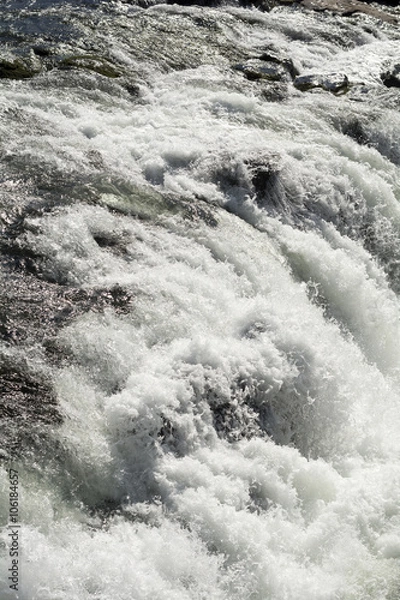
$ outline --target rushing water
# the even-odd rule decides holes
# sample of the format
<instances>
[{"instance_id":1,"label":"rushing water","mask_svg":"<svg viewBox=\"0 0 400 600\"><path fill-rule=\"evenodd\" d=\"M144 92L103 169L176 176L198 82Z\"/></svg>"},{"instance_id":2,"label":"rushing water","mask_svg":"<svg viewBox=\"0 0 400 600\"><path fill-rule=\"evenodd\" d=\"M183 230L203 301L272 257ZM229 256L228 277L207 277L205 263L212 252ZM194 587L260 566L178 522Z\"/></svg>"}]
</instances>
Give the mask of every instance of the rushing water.
<instances>
[{"instance_id":1,"label":"rushing water","mask_svg":"<svg viewBox=\"0 0 400 600\"><path fill-rule=\"evenodd\" d=\"M400 33L397 24L358 14L348 18L286 6L266 12L232 6L211 8L156 5L144 8L124 2L3 0L0 12L0 218L2 227L0 324L1 442L1 600L398 600L400 593L400 112L400 89L383 85L382 76L400 60ZM18 592L10 587L10 467L18 473ZM317 74L323 86L303 91L294 79ZM343 82L337 94L330 91L335 80Z\"/></svg>"}]
</instances>

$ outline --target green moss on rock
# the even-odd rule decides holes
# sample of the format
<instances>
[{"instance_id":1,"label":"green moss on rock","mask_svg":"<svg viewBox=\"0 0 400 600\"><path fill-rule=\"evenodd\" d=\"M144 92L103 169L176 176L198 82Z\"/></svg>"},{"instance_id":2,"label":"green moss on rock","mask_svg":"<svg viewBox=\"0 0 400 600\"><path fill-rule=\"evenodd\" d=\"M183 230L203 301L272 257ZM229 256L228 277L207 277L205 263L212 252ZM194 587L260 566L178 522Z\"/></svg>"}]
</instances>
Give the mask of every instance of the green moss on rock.
<instances>
[{"instance_id":1,"label":"green moss on rock","mask_svg":"<svg viewBox=\"0 0 400 600\"><path fill-rule=\"evenodd\" d=\"M112 78L116 78L121 76L121 71L115 67L111 61L105 58L94 55L75 55L64 59L61 63L61 68L77 68L95 72L105 77Z\"/></svg>"},{"instance_id":2,"label":"green moss on rock","mask_svg":"<svg viewBox=\"0 0 400 600\"><path fill-rule=\"evenodd\" d=\"M30 65L22 60L20 59L9 60L7 59L0 59L0 78L12 79L16 80L27 79L32 77L38 73L41 69L36 65Z\"/></svg>"}]
</instances>

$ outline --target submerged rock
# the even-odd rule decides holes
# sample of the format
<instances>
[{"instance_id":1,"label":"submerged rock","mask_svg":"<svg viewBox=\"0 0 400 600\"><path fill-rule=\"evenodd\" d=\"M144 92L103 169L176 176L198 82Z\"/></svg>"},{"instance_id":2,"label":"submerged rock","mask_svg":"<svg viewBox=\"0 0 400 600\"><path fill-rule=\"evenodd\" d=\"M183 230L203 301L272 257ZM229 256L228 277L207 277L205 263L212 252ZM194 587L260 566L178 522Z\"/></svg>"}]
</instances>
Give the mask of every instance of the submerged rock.
<instances>
[{"instance_id":1,"label":"submerged rock","mask_svg":"<svg viewBox=\"0 0 400 600\"><path fill-rule=\"evenodd\" d=\"M381 75L382 83L387 87L400 87L400 62L395 64L392 68Z\"/></svg>"},{"instance_id":2,"label":"submerged rock","mask_svg":"<svg viewBox=\"0 0 400 600\"><path fill-rule=\"evenodd\" d=\"M343 123L340 128L341 132L346 135L355 140L358 144L363 145L371 145L371 142L363 122L360 118L355 117Z\"/></svg>"},{"instance_id":3,"label":"submerged rock","mask_svg":"<svg viewBox=\"0 0 400 600\"><path fill-rule=\"evenodd\" d=\"M349 88L349 82L348 78L345 74L337 73L331 74L316 74L304 75L296 77L294 81L294 86L298 89L303 92L318 88L337 94L343 94L347 92Z\"/></svg>"},{"instance_id":4,"label":"submerged rock","mask_svg":"<svg viewBox=\"0 0 400 600\"><path fill-rule=\"evenodd\" d=\"M47 348L47 340L56 334L58 330L82 314L90 311L101 312L110 307L117 313L125 313L131 310L133 300L130 292L123 287L117 286L90 289L70 288L54 282L45 281L38 265L36 276L26 271L26 262L21 251L19 258L19 267L4 274L3 283L3 292L0 298L0 340L9 345L18 346L29 344L44 344ZM106 245L103 239L97 239L98 244Z\"/></svg>"},{"instance_id":5,"label":"submerged rock","mask_svg":"<svg viewBox=\"0 0 400 600\"><path fill-rule=\"evenodd\" d=\"M252 157L245 161L250 174L252 186L255 194L255 200L259 206L268 207L274 207L279 206L282 198L283 192L281 188L280 173L279 163L280 159L278 155Z\"/></svg>"},{"instance_id":6,"label":"submerged rock","mask_svg":"<svg viewBox=\"0 0 400 600\"><path fill-rule=\"evenodd\" d=\"M25 360L20 361L11 355L7 355L2 353L0 365L0 380L2 392L2 402L0 408L0 419L8 418L19 419L17 418L27 419L31 417L36 420L48 423L55 421L60 421L60 416L56 409L56 399L55 394L52 389L50 380L41 373L36 372L29 367Z\"/></svg>"},{"instance_id":7,"label":"submerged rock","mask_svg":"<svg viewBox=\"0 0 400 600\"><path fill-rule=\"evenodd\" d=\"M43 373L37 370L26 361L14 353L0 352L0 385L2 392L2 397L0 405L0 432L3 452L12 457L21 455L26 448L32 447L43 434L43 427L61 423L62 419L57 403L56 396L49 378Z\"/></svg>"},{"instance_id":8,"label":"submerged rock","mask_svg":"<svg viewBox=\"0 0 400 600\"><path fill-rule=\"evenodd\" d=\"M143 220L147 220L158 219L163 216L180 215L185 219L192 221L202 220L210 226L216 226L217 222L214 214L207 203L198 198L195 204L190 200L172 195L166 194L162 194L151 187L143 187L137 186L121 181L103 181L96 184L100 194L98 204L118 213L135 216Z\"/></svg>"}]
</instances>

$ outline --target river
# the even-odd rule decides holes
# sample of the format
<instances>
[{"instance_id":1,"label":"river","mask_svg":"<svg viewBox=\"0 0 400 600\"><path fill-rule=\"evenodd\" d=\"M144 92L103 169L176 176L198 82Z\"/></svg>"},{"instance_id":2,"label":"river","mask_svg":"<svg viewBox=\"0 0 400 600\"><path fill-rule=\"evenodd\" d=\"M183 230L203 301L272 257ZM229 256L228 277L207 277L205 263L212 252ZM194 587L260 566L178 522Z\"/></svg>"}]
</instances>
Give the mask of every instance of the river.
<instances>
[{"instance_id":1,"label":"river","mask_svg":"<svg viewBox=\"0 0 400 600\"><path fill-rule=\"evenodd\" d=\"M344 16L287 4L267 11L231 4L211 7L96 1L3 0L0 12L0 206L1 243L0 362L1 491L0 594L3 600L396 600L400 593L400 86L399 8L383 7L387 21L363 13Z\"/></svg>"}]
</instances>

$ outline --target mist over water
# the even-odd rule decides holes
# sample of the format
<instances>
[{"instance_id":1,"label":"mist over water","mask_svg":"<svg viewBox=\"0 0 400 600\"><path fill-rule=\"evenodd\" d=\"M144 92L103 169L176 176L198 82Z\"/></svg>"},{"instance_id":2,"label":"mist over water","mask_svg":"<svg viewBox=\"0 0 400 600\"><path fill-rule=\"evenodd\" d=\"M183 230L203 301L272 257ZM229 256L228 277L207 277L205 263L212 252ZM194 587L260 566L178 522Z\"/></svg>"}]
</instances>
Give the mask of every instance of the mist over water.
<instances>
[{"instance_id":1,"label":"mist over water","mask_svg":"<svg viewBox=\"0 0 400 600\"><path fill-rule=\"evenodd\" d=\"M360 14L345 17L288 6L266 12L232 5L214 8L156 5L145 8L127 2L7 2L0 10L0 219L1 223L0 380L4 392L0 413L1 492L0 597L5 600L316 600L396 600L400 593L400 247L400 91L383 80L400 60L398 25ZM18 594L9 587L9 465L18 471L20 557ZM295 78L315 76L307 90Z\"/></svg>"}]
</instances>

